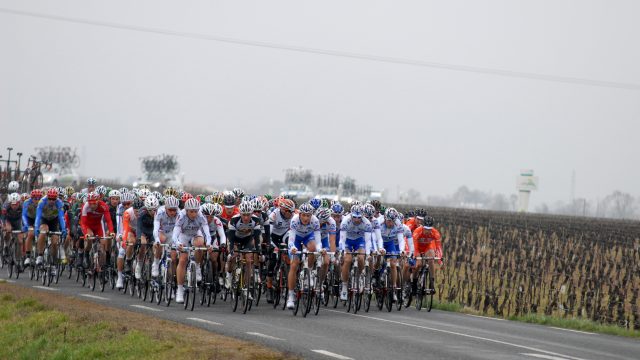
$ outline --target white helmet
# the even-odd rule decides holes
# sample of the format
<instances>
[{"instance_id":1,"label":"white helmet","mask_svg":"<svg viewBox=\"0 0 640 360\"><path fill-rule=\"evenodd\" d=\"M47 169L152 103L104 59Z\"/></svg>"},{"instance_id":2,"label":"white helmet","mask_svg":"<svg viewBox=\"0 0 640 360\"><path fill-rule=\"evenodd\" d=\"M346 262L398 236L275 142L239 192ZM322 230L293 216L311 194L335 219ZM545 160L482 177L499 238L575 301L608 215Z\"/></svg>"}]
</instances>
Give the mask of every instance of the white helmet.
<instances>
[{"instance_id":1,"label":"white helmet","mask_svg":"<svg viewBox=\"0 0 640 360\"><path fill-rule=\"evenodd\" d=\"M157 198L153 196L149 196L145 199L144 204L145 208L146 208L149 210L154 210L158 208L159 206L159 202Z\"/></svg>"},{"instance_id":2,"label":"white helmet","mask_svg":"<svg viewBox=\"0 0 640 360\"><path fill-rule=\"evenodd\" d=\"M121 192L117 190L111 190L109 193L109 197L115 197L120 198L121 196Z\"/></svg>"},{"instance_id":3,"label":"white helmet","mask_svg":"<svg viewBox=\"0 0 640 360\"><path fill-rule=\"evenodd\" d=\"M21 199L21 195L18 193L15 192L8 195L7 201L11 204L19 203Z\"/></svg>"},{"instance_id":4,"label":"white helmet","mask_svg":"<svg viewBox=\"0 0 640 360\"><path fill-rule=\"evenodd\" d=\"M19 187L19 183L16 181L11 181L8 185L8 191L15 192L17 192Z\"/></svg>"},{"instance_id":5,"label":"white helmet","mask_svg":"<svg viewBox=\"0 0 640 360\"><path fill-rule=\"evenodd\" d=\"M253 207L251 203L247 201L243 202L242 202L239 207L239 212L242 214L252 214L253 212Z\"/></svg>"},{"instance_id":6,"label":"white helmet","mask_svg":"<svg viewBox=\"0 0 640 360\"><path fill-rule=\"evenodd\" d=\"M200 204L198 200L194 198L193 198L186 200L184 207L185 210L197 210L200 208Z\"/></svg>"},{"instance_id":7,"label":"white helmet","mask_svg":"<svg viewBox=\"0 0 640 360\"><path fill-rule=\"evenodd\" d=\"M179 207L179 200L173 196L169 196L165 198L165 208L168 209L175 209Z\"/></svg>"},{"instance_id":8,"label":"white helmet","mask_svg":"<svg viewBox=\"0 0 640 360\"><path fill-rule=\"evenodd\" d=\"M130 192L126 192L121 195L121 202L131 202L135 200L135 196L134 194Z\"/></svg>"},{"instance_id":9,"label":"white helmet","mask_svg":"<svg viewBox=\"0 0 640 360\"><path fill-rule=\"evenodd\" d=\"M138 193L138 197L143 198L149 197L151 193L151 191L147 189L140 189Z\"/></svg>"}]
</instances>

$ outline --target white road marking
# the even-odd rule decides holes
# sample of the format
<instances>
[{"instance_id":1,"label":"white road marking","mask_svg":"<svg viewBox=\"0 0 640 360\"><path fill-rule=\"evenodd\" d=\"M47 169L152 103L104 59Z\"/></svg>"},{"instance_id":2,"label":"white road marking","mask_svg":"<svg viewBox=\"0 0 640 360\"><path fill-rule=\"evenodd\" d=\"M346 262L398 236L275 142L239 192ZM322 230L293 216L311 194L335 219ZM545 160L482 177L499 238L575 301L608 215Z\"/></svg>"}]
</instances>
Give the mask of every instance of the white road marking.
<instances>
[{"instance_id":1,"label":"white road marking","mask_svg":"<svg viewBox=\"0 0 640 360\"><path fill-rule=\"evenodd\" d=\"M13 280L5 279L1 280L8 283L15 283L15 281Z\"/></svg>"},{"instance_id":2,"label":"white road marking","mask_svg":"<svg viewBox=\"0 0 640 360\"><path fill-rule=\"evenodd\" d=\"M335 310L325 309L325 311L335 312L342 314L346 314L357 317L366 318L379 321L396 324L438 332L485 341L499 344L506 345L528 350L547 354L555 356L560 356L568 359L579 360L585 360L585 359L561 354L532 347L507 342L473 335L435 328L418 325L391 320L357 314L353 314Z\"/></svg>"},{"instance_id":3,"label":"white road marking","mask_svg":"<svg viewBox=\"0 0 640 360\"><path fill-rule=\"evenodd\" d=\"M310 350L312 351L321 354L338 359L347 360L353 360L353 358L348 357L338 354L334 353L324 350Z\"/></svg>"},{"instance_id":4,"label":"white road marking","mask_svg":"<svg viewBox=\"0 0 640 360\"><path fill-rule=\"evenodd\" d=\"M275 340L285 340L280 338L279 338L268 335L263 334L255 332L246 332L247 334L256 336L268 339Z\"/></svg>"},{"instance_id":5,"label":"white road marking","mask_svg":"<svg viewBox=\"0 0 640 360\"><path fill-rule=\"evenodd\" d=\"M186 319L194 321L207 324L214 325L222 326L224 324L216 322L207 320L206 319L194 318L188 318Z\"/></svg>"},{"instance_id":6,"label":"white road marking","mask_svg":"<svg viewBox=\"0 0 640 360\"><path fill-rule=\"evenodd\" d=\"M553 360L568 360L568 359L561 357L551 356L542 354L526 353L521 353L521 355L529 356L542 359Z\"/></svg>"},{"instance_id":7,"label":"white road marking","mask_svg":"<svg viewBox=\"0 0 640 360\"><path fill-rule=\"evenodd\" d=\"M81 296L93 299L101 300L106 301L111 299L107 298L94 295L86 294L80 294L80 296Z\"/></svg>"},{"instance_id":8,"label":"white road marking","mask_svg":"<svg viewBox=\"0 0 640 360\"><path fill-rule=\"evenodd\" d=\"M555 327L550 327L554 329L567 331L584 334L592 335L596 335L595 333L583 331L576 330L563 328Z\"/></svg>"},{"instance_id":9,"label":"white road marking","mask_svg":"<svg viewBox=\"0 0 640 360\"><path fill-rule=\"evenodd\" d=\"M465 315L479 318L494 320L499 321L505 321L505 319L490 317L477 315L471 314L467 314Z\"/></svg>"},{"instance_id":10,"label":"white road marking","mask_svg":"<svg viewBox=\"0 0 640 360\"><path fill-rule=\"evenodd\" d=\"M56 288L52 288L43 286L33 286L33 288L36 288L44 290L53 291L58 291L60 290Z\"/></svg>"},{"instance_id":11,"label":"white road marking","mask_svg":"<svg viewBox=\"0 0 640 360\"><path fill-rule=\"evenodd\" d=\"M156 312L161 312L164 310L149 307L141 305L129 305L136 308L143 309Z\"/></svg>"}]
</instances>

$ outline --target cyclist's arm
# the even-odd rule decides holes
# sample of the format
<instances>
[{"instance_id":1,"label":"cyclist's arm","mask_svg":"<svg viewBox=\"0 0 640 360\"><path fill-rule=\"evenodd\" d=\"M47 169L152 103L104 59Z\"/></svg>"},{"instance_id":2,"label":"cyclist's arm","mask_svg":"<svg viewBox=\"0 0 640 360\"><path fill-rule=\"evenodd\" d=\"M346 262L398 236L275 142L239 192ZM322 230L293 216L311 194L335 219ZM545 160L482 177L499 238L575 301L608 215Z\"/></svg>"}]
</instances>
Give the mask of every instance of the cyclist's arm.
<instances>
[{"instance_id":1,"label":"cyclist's arm","mask_svg":"<svg viewBox=\"0 0 640 360\"><path fill-rule=\"evenodd\" d=\"M221 221L216 217L215 219L214 217L214 223L215 223L219 241L219 245L221 245L226 244L227 240L226 239L226 235Z\"/></svg>"},{"instance_id":2,"label":"cyclist's arm","mask_svg":"<svg viewBox=\"0 0 640 360\"><path fill-rule=\"evenodd\" d=\"M378 228L374 230L374 232L377 242L373 245L376 245L377 249L376 250L384 249L383 248L383 241L380 228Z\"/></svg>"},{"instance_id":3,"label":"cyclist's arm","mask_svg":"<svg viewBox=\"0 0 640 360\"><path fill-rule=\"evenodd\" d=\"M364 236L365 240L365 249L367 254L370 253L371 250L372 234L371 232L365 232Z\"/></svg>"},{"instance_id":4,"label":"cyclist's arm","mask_svg":"<svg viewBox=\"0 0 640 360\"><path fill-rule=\"evenodd\" d=\"M204 235L206 242L206 246L210 246L212 242L209 225L203 215L202 214L203 220L202 231Z\"/></svg>"},{"instance_id":5,"label":"cyclist's arm","mask_svg":"<svg viewBox=\"0 0 640 360\"><path fill-rule=\"evenodd\" d=\"M23 203L22 214L22 220L23 232L27 232L28 230L28 208L29 204L26 203L33 200L29 199L29 201Z\"/></svg>"},{"instance_id":6,"label":"cyclist's arm","mask_svg":"<svg viewBox=\"0 0 640 360\"><path fill-rule=\"evenodd\" d=\"M182 225L177 222L175 226L174 227L172 239L173 245L177 247L180 241L180 236L182 233Z\"/></svg>"},{"instance_id":7,"label":"cyclist's arm","mask_svg":"<svg viewBox=\"0 0 640 360\"><path fill-rule=\"evenodd\" d=\"M347 235L347 231L345 230L340 230L339 251L340 250L344 250L345 248Z\"/></svg>"},{"instance_id":8,"label":"cyclist's arm","mask_svg":"<svg viewBox=\"0 0 640 360\"><path fill-rule=\"evenodd\" d=\"M322 249L322 245L321 232L320 230L316 230L315 232L314 230L314 239L318 239L315 241L316 245L316 251L321 251Z\"/></svg>"},{"instance_id":9,"label":"cyclist's arm","mask_svg":"<svg viewBox=\"0 0 640 360\"><path fill-rule=\"evenodd\" d=\"M34 230L38 235L42 217L42 210L44 206L45 201L43 200L41 200L38 204L36 212L36 217L34 226Z\"/></svg>"},{"instance_id":10,"label":"cyclist's arm","mask_svg":"<svg viewBox=\"0 0 640 360\"><path fill-rule=\"evenodd\" d=\"M399 243L399 249L398 249L401 253L405 251L406 242L404 236L403 232L399 232L397 235L398 245Z\"/></svg>"},{"instance_id":11,"label":"cyclist's arm","mask_svg":"<svg viewBox=\"0 0 640 360\"><path fill-rule=\"evenodd\" d=\"M108 206L104 203L102 203L101 206L103 210L103 218L106 218L106 221L108 229L110 234L113 233L114 233L114 229L112 220L110 214Z\"/></svg>"},{"instance_id":12,"label":"cyclist's arm","mask_svg":"<svg viewBox=\"0 0 640 360\"><path fill-rule=\"evenodd\" d=\"M65 221L65 219L64 204L58 199L56 203L58 210L58 220L60 224L60 231L64 234L66 234L66 229L67 229Z\"/></svg>"},{"instance_id":13,"label":"cyclist's arm","mask_svg":"<svg viewBox=\"0 0 640 360\"><path fill-rule=\"evenodd\" d=\"M159 220L160 211L158 211L154 217L154 221L153 234L154 239L156 244L159 244L160 242L159 232L160 228L160 218Z\"/></svg>"}]
</instances>

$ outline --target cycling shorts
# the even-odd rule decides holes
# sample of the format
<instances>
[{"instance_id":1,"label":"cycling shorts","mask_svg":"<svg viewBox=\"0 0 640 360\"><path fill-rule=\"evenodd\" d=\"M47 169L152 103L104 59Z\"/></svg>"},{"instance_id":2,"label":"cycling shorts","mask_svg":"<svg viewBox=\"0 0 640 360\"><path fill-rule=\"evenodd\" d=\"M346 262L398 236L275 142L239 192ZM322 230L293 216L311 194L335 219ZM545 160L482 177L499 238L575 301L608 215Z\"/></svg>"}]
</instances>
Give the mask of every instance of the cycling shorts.
<instances>
[{"instance_id":1,"label":"cycling shorts","mask_svg":"<svg viewBox=\"0 0 640 360\"><path fill-rule=\"evenodd\" d=\"M323 249L327 249L328 252L330 248L329 239L329 237L324 237L326 238L322 238L322 245Z\"/></svg>"},{"instance_id":2,"label":"cycling shorts","mask_svg":"<svg viewBox=\"0 0 640 360\"><path fill-rule=\"evenodd\" d=\"M255 247L254 240L253 236L249 236L244 238L235 237L231 242L232 249L243 250L255 250Z\"/></svg>"},{"instance_id":3,"label":"cycling shorts","mask_svg":"<svg viewBox=\"0 0 640 360\"><path fill-rule=\"evenodd\" d=\"M383 242L383 247L386 253L389 254L395 254L399 253L398 246L399 245L396 245L394 241L389 241L387 242ZM392 258L397 258L395 257L394 257Z\"/></svg>"},{"instance_id":4,"label":"cycling shorts","mask_svg":"<svg viewBox=\"0 0 640 360\"><path fill-rule=\"evenodd\" d=\"M289 256L292 257L294 256L301 257L300 253L303 249L303 244L305 248L306 247L308 246L309 242L314 241L315 241L313 232L304 237L297 235L294 241L294 246L297 248L298 252L295 256L291 253L291 249L289 249Z\"/></svg>"},{"instance_id":5,"label":"cycling shorts","mask_svg":"<svg viewBox=\"0 0 640 360\"><path fill-rule=\"evenodd\" d=\"M11 219L7 217L5 220L7 224L8 222L13 230L22 230L22 220L20 217L16 219Z\"/></svg>"},{"instance_id":6,"label":"cycling shorts","mask_svg":"<svg viewBox=\"0 0 640 360\"><path fill-rule=\"evenodd\" d=\"M55 232L60 231L58 218L50 219L51 220L43 218L42 217L41 225L47 225L48 229L48 231L53 232Z\"/></svg>"},{"instance_id":7,"label":"cycling shorts","mask_svg":"<svg viewBox=\"0 0 640 360\"><path fill-rule=\"evenodd\" d=\"M99 237L104 237L105 235L104 226L101 221L100 223L96 224L87 224L87 229L92 231L94 236Z\"/></svg>"},{"instance_id":8,"label":"cycling shorts","mask_svg":"<svg viewBox=\"0 0 640 360\"><path fill-rule=\"evenodd\" d=\"M183 245L184 246L188 246L195 237L204 237L201 230L197 230L199 231L194 235L193 236L182 233L180 234L178 243ZM153 240L153 237L149 238Z\"/></svg>"},{"instance_id":9,"label":"cycling shorts","mask_svg":"<svg viewBox=\"0 0 640 360\"><path fill-rule=\"evenodd\" d=\"M435 251L437 247L436 248L436 243L437 242L433 241L425 244L418 244L418 245L415 249L416 254L423 254L431 250Z\"/></svg>"},{"instance_id":10,"label":"cycling shorts","mask_svg":"<svg viewBox=\"0 0 640 360\"><path fill-rule=\"evenodd\" d=\"M348 251L353 251L351 252L357 251L361 249L365 249L366 247L364 238L360 238L356 239L347 239L345 245L345 250Z\"/></svg>"}]
</instances>

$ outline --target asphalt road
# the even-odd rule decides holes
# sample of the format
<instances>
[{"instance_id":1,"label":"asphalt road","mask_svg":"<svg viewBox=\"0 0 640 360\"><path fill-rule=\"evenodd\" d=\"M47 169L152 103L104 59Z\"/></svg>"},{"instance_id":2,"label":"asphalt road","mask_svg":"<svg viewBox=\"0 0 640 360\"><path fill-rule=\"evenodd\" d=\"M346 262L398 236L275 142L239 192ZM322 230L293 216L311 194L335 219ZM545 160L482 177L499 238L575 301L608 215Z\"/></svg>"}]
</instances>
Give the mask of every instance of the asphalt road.
<instances>
[{"instance_id":1,"label":"asphalt road","mask_svg":"<svg viewBox=\"0 0 640 360\"><path fill-rule=\"evenodd\" d=\"M74 281L61 278L59 284L46 288L40 287L36 281L31 281L23 275L17 282L14 278L8 282L38 289L44 292L56 292L105 305L148 314L198 327L221 334L256 342L310 359L486 359L574 359L640 359L640 341L632 339L522 323L435 310L431 312L417 311L413 308L390 312L380 311L373 307L369 313L360 312L356 314L348 313L340 304L336 310L322 307L318 316L310 314L305 318L293 316L291 311L274 309L261 300L260 306L252 308L247 314L233 313L229 304L219 300L209 308L197 305L193 313L174 303L169 307L156 305L107 288L104 293L92 292ZM7 279L7 270L1 270L0 278Z\"/></svg>"}]
</instances>

